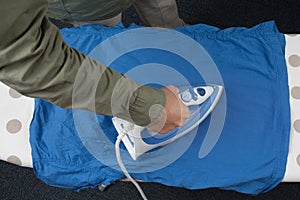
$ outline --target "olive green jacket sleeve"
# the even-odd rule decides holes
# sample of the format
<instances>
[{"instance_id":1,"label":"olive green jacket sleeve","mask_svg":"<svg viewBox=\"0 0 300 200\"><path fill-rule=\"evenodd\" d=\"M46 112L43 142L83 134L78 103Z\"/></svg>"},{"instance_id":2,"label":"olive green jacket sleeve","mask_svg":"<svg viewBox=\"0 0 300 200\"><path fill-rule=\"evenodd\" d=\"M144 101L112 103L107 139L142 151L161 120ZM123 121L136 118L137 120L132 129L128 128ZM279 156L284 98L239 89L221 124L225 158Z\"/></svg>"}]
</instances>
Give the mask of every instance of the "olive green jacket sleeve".
<instances>
[{"instance_id":1,"label":"olive green jacket sleeve","mask_svg":"<svg viewBox=\"0 0 300 200\"><path fill-rule=\"evenodd\" d=\"M128 120L132 120L137 124L145 126L160 116L165 104L165 95L161 90L141 85L136 83L125 76L109 68L104 66L65 44L58 28L51 23L45 16L47 9L47 1L41 0L0 0L0 17L1 21L0 32L0 81L29 97L42 98L61 107L69 109L84 109L104 115L113 115L121 117ZM151 120L149 116L149 110L151 113Z\"/></svg>"}]
</instances>

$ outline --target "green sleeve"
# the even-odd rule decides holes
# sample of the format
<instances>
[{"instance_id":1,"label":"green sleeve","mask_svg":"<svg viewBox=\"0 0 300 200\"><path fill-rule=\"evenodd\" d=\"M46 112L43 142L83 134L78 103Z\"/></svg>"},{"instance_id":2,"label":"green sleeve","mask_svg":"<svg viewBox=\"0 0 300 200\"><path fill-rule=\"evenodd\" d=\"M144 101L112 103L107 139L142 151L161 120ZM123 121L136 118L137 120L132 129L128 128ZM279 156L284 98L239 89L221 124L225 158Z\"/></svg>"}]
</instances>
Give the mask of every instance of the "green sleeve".
<instances>
[{"instance_id":1,"label":"green sleeve","mask_svg":"<svg viewBox=\"0 0 300 200\"><path fill-rule=\"evenodd\" d=\"M47 9L47 1L41 0L0 0L0 17L2 23L0 29L0 81L15 89L24 95L37 98L42 98L61 107L69 109L73 108L89 110L102 115L113 115L121 117L128 120L132 120L137 124L145 126L150 123L149 111L153 111L151 120L159 117L165 104L165 95L161 90L141 85L135 82L123 75L95 61L83 54L68 46L63 40L58 28L51 23L45 16ZM163 105L154 110L152 105Z\"/></svg>"}]
</instances>

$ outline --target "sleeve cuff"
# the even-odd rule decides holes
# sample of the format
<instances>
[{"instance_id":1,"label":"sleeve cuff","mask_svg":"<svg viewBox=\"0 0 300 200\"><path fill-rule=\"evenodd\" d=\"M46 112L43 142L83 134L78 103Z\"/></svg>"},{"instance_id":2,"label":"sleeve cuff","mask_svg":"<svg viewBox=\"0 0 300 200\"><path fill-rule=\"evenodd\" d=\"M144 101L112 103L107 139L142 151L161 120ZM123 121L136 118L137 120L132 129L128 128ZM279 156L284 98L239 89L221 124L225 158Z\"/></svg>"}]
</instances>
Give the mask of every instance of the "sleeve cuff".
<instances>
[{"instance_id":1,"label":"sleeve cuff","mask_svg":"<svg viewBox=\"0 0 300 200\"><path fill-rule=\"evenodd\" d=\"M148 126L156 122L156 120L160 117L163 112L164 106L165 108L166 98L164 92L159 89L154 88L146 86L142 85L144 86L139 87L133 94L130 100L129 109L130 116L134 123L140 126Z\"/></svg>"}]
</instances>

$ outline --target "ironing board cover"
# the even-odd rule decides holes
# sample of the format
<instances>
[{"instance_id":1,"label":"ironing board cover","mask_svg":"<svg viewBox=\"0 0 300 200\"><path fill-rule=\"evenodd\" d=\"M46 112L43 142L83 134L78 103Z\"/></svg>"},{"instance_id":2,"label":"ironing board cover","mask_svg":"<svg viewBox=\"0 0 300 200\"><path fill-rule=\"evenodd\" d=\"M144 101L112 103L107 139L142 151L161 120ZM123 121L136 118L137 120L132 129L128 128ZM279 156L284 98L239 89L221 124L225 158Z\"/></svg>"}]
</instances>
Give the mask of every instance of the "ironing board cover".
<instances>
[{"instance_id":1,"label":"ironing board cover","mask_svg":"<svg viewBox=\"0 0 300 200\"><path fill-rule=\"evenodd\" d=\"M203 47L215 63L222 79L221 83L217 79L215 83L224 85L224 93L216 109L221 113L212 124L213 116L209 117L195 130L171 144L140 157L137 161L133 161L124 149L121 153L125 165L134 178L146 181L157 182L167 185L195 189L215 187L251 194L256 194L268 191L280 183L284 175L288 150L290 127L290 117L287 73L284 55L285 42L283 34L279 33L274 22L266 22L251 28L231 28L223 30L202 24L179 28L175 30L191 38ZM32 148L33 167L37 176L49 185L77 190L88 187L94 187L100 184L108 185L124 177L123 173L119 168L115 157L114 144L117 134L111 122L111 117L105 116L96 116L90 112L77 110L65 110L40 99L36 99L34 116L30 128L30 140ZM138 73L137 81L154 78L160 74L159 67L163 70L167 66L182 74L192 85L196 85L205 83L204 79L186 59L177 55L173 52L158 48L141 48L124 53L109 63L110 67L126 74L142 65L149 73ZM86 54L91 54L95 47L106 39L123 32L140 28L136 25L132 25L126 28L121 25L113 27L107 27L99 25L91 25L61 30L65 41L71 46ZM219 123L221 126L220 133L213 132L208 134L216 134L214 144L207 152L201 155L201 149L210 138L205 138L209 129ZM122 47L126 41L113 39L107 45L111 44L105 55L109 56L112 51ZM185 48L185 42L171 36L169 40L164 41L166 46L173 42ZM182 84L178 78L169 79L170 84L179 86ZM197 52L192 46L188 53L194 56ZM151 73L151 62L154 69L156 73ZM153 42L157 35L153 33ZM143 37L150 37L146 33ZM181 151L182 155L177 152Z\"/></svg>"}]
</instances>

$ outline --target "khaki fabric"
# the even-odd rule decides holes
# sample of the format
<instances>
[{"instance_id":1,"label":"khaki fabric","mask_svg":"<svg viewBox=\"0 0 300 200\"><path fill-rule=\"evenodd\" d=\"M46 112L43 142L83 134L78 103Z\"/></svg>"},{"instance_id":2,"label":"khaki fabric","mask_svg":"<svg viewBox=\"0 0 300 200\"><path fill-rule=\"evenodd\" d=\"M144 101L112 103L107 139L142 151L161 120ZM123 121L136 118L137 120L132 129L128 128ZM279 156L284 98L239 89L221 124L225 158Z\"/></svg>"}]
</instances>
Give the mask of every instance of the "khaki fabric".
<instances>
[{"instance_id":1,"label":"khaki fabric","mask_svg":"<svg viewBox=\"0 0 300 200\"><path fill-rule=\"evenodd\" d=\"M120 13L134 3L134 7L135 7L140 17L144 22L148 26L156 27L173 28L185 25L182 19L179 18L176 2L175 0L80 0L82 1L74 0L48 0L49 3L48 16L62 21L68 22L76 26L80 25L91 24L101 24L109 26L113 26L117 24L121 21L121 17Z\"/></svg>"},{"instance_id":2,"label":"khaki fabric","mask_svg":"<svg viewBox=\"0 0 300 200\"><path fill-rule=\"evenodd\" d=\"M48 0L49 6L47 16L56 19L68 22L76 22L95 21L108 19L116 16L131 5L135 0Z\"/></svg>"},{"instance_id":3,"label":"khaki fabric","mask_svg":"<svg viewBox=\"0 0 300 200\"><path fill-rule=\"evenodd\" d=\"M79 26L91 24L99 24L107 26L114 26L120 23L121 23L121 19L122 19L121 13L116 16L108 19L102 20L88 21L84 21L80 22L76 21L68 22L75 26Z\"/></svg>"},{"instance_id":4,"label":"khaki fabric","mask_svg":"<svg viewBox=\"0 0 300 200\"><path fill-rule=\"evenodd\" d=\"M39 0L0 0L0 17L2 23L0 29L0 81L13 88L22 94L31 97L42 98L64 108L76 108L89 110L104 115L110 115L114 114L128 120L134 120L135 123L144 126L150 123L153 118L157 119L161 114L166 101L164 93L160 90L138 84L119 73L91 59L85 55L68 46L63 40L58 28L51 23L45 15L47 11L47 1ZM163 105L157 109L150 108L155 105ZM148 114L151 109L151 119ZM111 98L117 96L117 100ZM122 87L118 87L121 83ZM155 110L154 115L152 110Z\"/></svg>"},{"instance_id":5,"label":"khaki fabric","mask_svg":"<svg viewBox=\"0 0 300 200\"><path fill-rule=\"evenodd\" d=\"M175 28L177 27L184 26L185 24L183 20L179 17L178 12L177 5L175 0L136 0L136 1L134 5L136 9L139 14L140 18L144 21L146 25L153 27Z\"/></svg>"}]
</instances>

